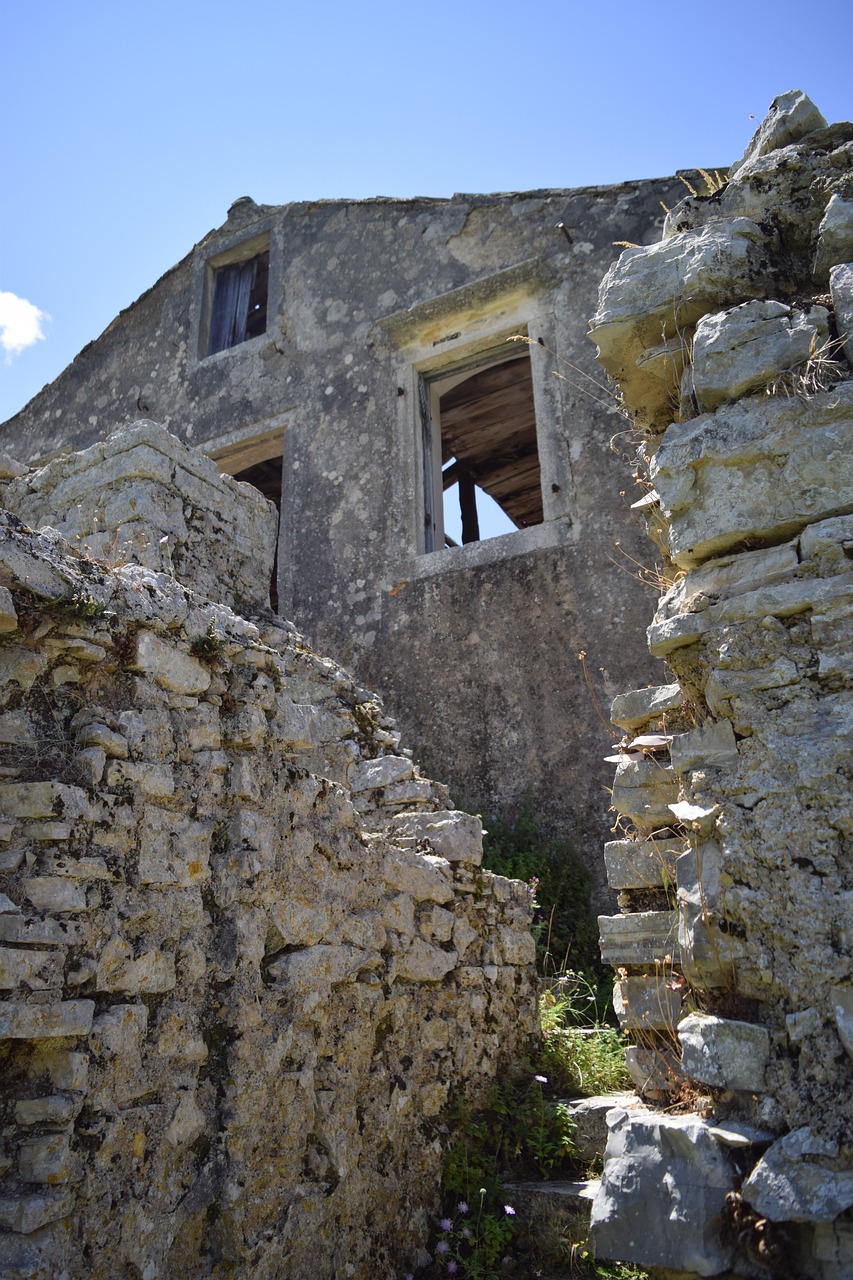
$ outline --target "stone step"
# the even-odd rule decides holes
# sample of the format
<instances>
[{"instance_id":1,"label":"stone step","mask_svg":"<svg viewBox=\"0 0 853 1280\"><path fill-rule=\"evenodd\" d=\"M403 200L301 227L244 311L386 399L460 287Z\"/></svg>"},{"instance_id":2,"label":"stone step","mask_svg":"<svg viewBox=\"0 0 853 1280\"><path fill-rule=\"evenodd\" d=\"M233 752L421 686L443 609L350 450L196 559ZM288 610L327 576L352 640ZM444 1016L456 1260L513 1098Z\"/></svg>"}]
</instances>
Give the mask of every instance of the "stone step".
<instances>
[{"instance_id":1,"label":"stone step","mask_svg":"<svg viewBox=\"0 0 853 1280\"><path fill-rule=\"evenodd\" d=\"M614 1106L629 1110L646 1110L645 1105L635 1092L621 1091L604 1095L564 1100L560 1103L569 1113L576 1126L572 1139L574 1149L581 1160L590 1165L602 1161L608 1134L606 1115Z\"/></svg>"},{"instance_id":2,"label":"stone step","mask_svg":"<svg viewBox=\"0 0 853 1280\"><path fill-rule=\"evenodd\" d=\"M517 1218L531 1234L535 1234L538 1220L548 1217L552 1222L556 1213L567 1223L571 1222L573 1232L577 1231L580 1239L585 1236L589 1228L592 1203L600 1186L600 1179L505 1183L503 1188L508 1202L515 1209Z\"/></svg>"}]
</instances>

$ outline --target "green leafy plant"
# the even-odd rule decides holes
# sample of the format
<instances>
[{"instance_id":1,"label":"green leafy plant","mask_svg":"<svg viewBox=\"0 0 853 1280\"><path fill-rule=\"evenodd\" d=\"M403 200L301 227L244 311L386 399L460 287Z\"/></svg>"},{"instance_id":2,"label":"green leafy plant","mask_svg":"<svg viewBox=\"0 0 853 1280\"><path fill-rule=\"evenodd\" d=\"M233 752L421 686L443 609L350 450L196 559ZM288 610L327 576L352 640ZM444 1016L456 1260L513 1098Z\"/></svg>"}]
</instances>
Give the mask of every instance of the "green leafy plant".
<instances>
[{"instance_id":1,"label":"green leafy plant","mask_svg":"<svg viewBox=\"0 0 853 1280\"><path fill-rule=\"evenodd\" d=\"M570 955L573 966L598 974L602 972L599 959L598 928L589 906L594 879L565 835L545 835L533 811L532 796L528 791L514 819L494 818L484 823L488 828L484 841L483 866L498 874L525 881L531 886L534 903L534 931L540 968L546 974L559 970Z\"/></svg>"},{"instance_id":2,"label":"green leafy plant","mask_svg":"<svg viewBox=\"0 0 853 1280\"><path fill-rule=\"evenodd\" d=\"M590 1095L630 1088L631 1082L625 1063L625 1039L619 1031L600 1018L598 991L583 974L567 971L552 980L540 999L540 1020L544 1038L540 1058L542 1068L559 1092Z\"/></svg>"}]
</instances>

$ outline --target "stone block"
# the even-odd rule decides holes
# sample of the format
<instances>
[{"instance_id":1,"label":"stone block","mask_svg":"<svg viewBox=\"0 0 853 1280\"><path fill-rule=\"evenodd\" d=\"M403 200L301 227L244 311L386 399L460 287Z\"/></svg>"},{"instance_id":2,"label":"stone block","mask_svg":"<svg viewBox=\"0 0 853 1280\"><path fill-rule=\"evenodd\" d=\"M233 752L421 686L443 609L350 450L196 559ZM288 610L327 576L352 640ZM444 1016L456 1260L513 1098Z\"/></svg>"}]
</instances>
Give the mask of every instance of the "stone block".
<instances>
[{"instance_id":1,"label":"stone block","mask_svg":"<svg viewBox=\"0 0 853 1280\"><path fill-rule=\"evenodd\" d=\"M663 976L649 975L619 979L614 986L613 998L614 1010L624 1031L660 1030L673 1031L679 1022L682 1010L682 997L680 989L674 989L669 980Z\"/></svg>"},{"instance_id":2,"label":"stone block","mask_svg":"<svg viewBox=\"0 0 853 1280\"><path fill-rule=\"evenodd\" d=\"M728 174L730 181L744 168L773 151L799 141L810 134L827 127L827 121L809 97L800 90L793 90L774 98L767 113L751 139L741 159L730 167Z\"/></svg>"},{"instance_id":3,"label":"stone block","mask_svg":"<svg viewBox=\"0 0 853 1280\"><path fill-rule=\"evenodd\" d=\"M807 1127L800 1127L774 1142L748 1176L741 1189L743 1197L756 1212L774 1222L801 1222L830 1223L853 1205L853 1172L835 1167L839 1151L837 1144L818 1137Z\"/></svg>"},{"instance_id":4,"label":"stone block","mask_svg":"<svg viewBox=\"0 0 853 1280\"><path fill-rule=\"evenodd\" d=\"M700 413L712 411L723 404L753 393L763 393L781 375L802 370L817 350L825 347L829 340L828 311L817 305L807 312L795 310L779 301L756 301L746 302L733 309L704 316L696 326L693 342L693 358L682 379L682 394L692 392Z\"/></svg>"},{"instance_id":5,"label":"stone block","mask_svg":"<svg viewBox=\"0 0 853 1280\"><path fill-rule=\"evenodd\" d=\"M617 767L611 798L612 805L620 815L631 820L642 835L650 834L657 829L672 826L672 815L668 806L678 800L679 784L670 766L650 758L637 761L627 761Z\"/></svg>"},{"instance_id":6,"label":"stone block","mask_svg":"<svg viewBox=\"0 0 853 1280\"><path fill-rule=\"evenodd\" d=\"M0 811L8 818L56 819L61 818L71 819L90 815L91 808L87 795L82 789L55 782L17 782L0 784Z\"/></svg>"},{"instance_id":7,"label":"stone block","mask_svg":"<svg viewBox=\"0 0 853 1280\"><path fill-rule=\"evenodd\" d=\"M853 261L846 261L831 268L830 275L830 290L839 338L842 344L842 351L849 365L853 366Z\"/></svg>"},{"instance_id":8,"label":"stone block","mask_svg":"<svg viewBox=\"0 0 853 1280\"><path fill-rule=\"evenodd\" d=\"M679 947L685 974L692 984L714 988L732 985L738 962L744 953L746 944L729 930L725 910L725 895L722 890L723 854L718 844L712 840L702 840L679 857L676 864L677 895L679 912Z\"/></svg>"},{"instance_id":9,"label":"stone block","mask_svg":"<svg viewBox=\"0 0 853 1280\"><path fill-rule=\"evenodd\" d=\"M388 825L388 831L392 841L401 838L410 840L419 845L425 841L437 856L451 863L465 862L479 864L482 859L483 828L481 820L476 816L457 811L442 811L433 813L398 814Z\"/></svg>"},{"instance_id":10,"label":"stone block","mask_svg":"<svg viewBox=\"0 0 853 1280\"><path fill-rule=\"evenodd\" d=\"M575 1126L572 1136L572 1148L584 1163L591 1164L603 1159L608 1133L606 1117L615 1107L630 1110L642 1110L643 1106L634 1094L623 1092L604 1095L600 1095L564 1101L563 1104Z\"/></svg>"},{"instance_id":11,"label":"stone block","mask_svg":"<svg viewBox=\"0 0 853 1280\"><path fill-rule=\"evenodd\" d=\"M449 880L450 866L446 859L402 851L387 855L383 862L381 875L384 883L394 890L407 894L415 901L433 901L440 905L451 901L455 893Z\"/></svg>"},{"instance_id":12,"label":"stone block","mask_svg":"<svg viewBox=\"0 0 853 1280\"><path fill-rule=\"evenodd\" d=\"M735 1188L735 1171L727 1155L699 1117L633 1112L615 1107L607 1116L609 1131L601 1185L592 1207L591 1230L597 1256L630 1261L646 1267L658 1267L699 1276L715 1276L727 1270L733 1258L731 1246L721 1244L722 1213L727 1193Z\"/></svg>"},{"instance_id":13,"label":"stone block","mask_svg":"<svg viewBox=\"0 0 853 1280\"><path fill-rule=\"evenodd\" d=\"M697 231L676 234L662 242L647 247L626 249L608 272L600 286L598 310L592 320L590 337L599 347L599 362L619 384L626 406L645 424L666 426L671 420L681 374L680 361L644 361L643 357L663 340L679 339L706 313L718 310L721 297L735 303L763 295L770 283L765 257L766 235L751 219L738 218L710 223Z\"/></svg>"},{"instance_id":14,"label":"stone block","mask_svg":"<svg viewBox=\"0 0 853 1280\"><path fill-rule=\"evenodd\" d=\"M817 246L812 269L812 277L819 286L825 287L833 267L853 261L853 201L844 199L835 191L831 196L819 228Z\"/></svg>"},{"instance_id":15,"label":"stone block","mask_svg":"<svg viewBox=\"0 0 853 1280\"><path fill-rule=\"evenodd\" d=\"M18 1101L15 1106L15 1120L21 1126L42 1125L51 1127L66 1126L71 1123L80 1108L81 1102L72 1098L60 1095Z\"/></svg>"},{"instance_id":16,"label":"stone block","mask_svg":"<svg viewBox=\"0 0 853 1280\"><path fill-rule=\"evenodd\" d=\"M678 938L678 914L671 911L653 911L614 916L599 916L600 946L602 963L616 966L624 966L662 963L668 955L670 964L677 964L679 951Z\"/></svg>"},{"instance_id":17,"label":"stone block","mask_svg":"<svg viewBox=\"0 0 853 1280\"><path fill-rule=\"evenodd\" d=\"M141 884L188 886L204 882L209 875L210 847L212 824L193 822L173 812L145 805L139 835L139 876Z\"/></svg>"},{"instance_id":18,"label":"stone block","mask_svg":"<svg viewBox=\"0 0 853 1280\"><path fill-rule=\"evenodd\" d=\"M32 1192L0 1198L0 1230L28 1235L51 1223L68 1216L73 1210L75 1203L75 1196L71 1188L62 1191L48 1192Z\"/></svg>"},{"instance_id":19,"label":"stone block","mask_svg":"<svg viewBox=\"0 0 853 1280\"><path fill-rule=\"evenodd\" d=\"M273 980L293 988L297 993L304 994L337 984L354 980L357 974L363 970L378 967L382 964L381 955L351 946L318 944L288 954L270 964L268 972Z\"/></svg>"},{"instance_id":20,"label":"stone block","mask_svg":"<svg viewBox=\"0 0 853 1280\"><path fill-rule=\"evenodd\" d=\"M684 852L685 840L650 840L624 840L608 842L603 846L608 885L615 890L672 886L675 882L675 866L677 857Z\"/></svg>"},{"instance_id":21,"label":"stone block","mask_svg":"<svg viewBox=\"0 0 853 1280\"><path fill-rule=\"evenodd\" d=\"M190 654L177 647L175 643L167 644L148 629L138 633L136 652L131 668L149 676L164 689L181 694L197 696L210 688L211 672Z\"/></svg>"},{"instance_id":22,"label":"stone block","mask_svg":"<svg viewBox=\"0 0 853 1280\"><path fill-rule=\"evenodd\" d=\"M670 745L672 766L675 773L682 774L695 769L724 768L737 764L739 758L733 729L729 720L724 719L714 723L710 723L687 733L674 736Z\"/></svg>"},{"instance_id":23,"label":"stone block","mask_svg":"<svg viewBox=\"0 0 853 1280\"><path fill-rule=\"evenodd\" d=\"M55 913L75 913L87 910L86 887L66 878L45 875L24 880L23 886L27 899L37 910Z\"/></svg>"},{"instance_id":24,"label":"stone block","mask_svg":"<svg viewBox=\"0 0 853 1280\"><path fill-rule=\"evenodd\" d=\"M329 904L325 902L306 903L292 898L275 904L269 908L269 919L276 932L281 946L297 946L308 947L313 946L325 938L331 928L332 916Z\"/></svg>"},{"instance_id":25,"label":"stone block","mask_svg":"<svg viewBox=\"0 0 853 1280\"><path fill-rule=\"evenodd\" d=\"M663 507L671 513L670 548L675 563L683 569L720 554L749 538L766 541L791 536L812 522L825 519L846 508L853 483L853 381L803 399L780 396L753 397L668 428L655 457L651 475Z\"/></svg>"},{"instance_id":26,"label":"stone block","mask_svg":"<svg viewBox=\"0 0 853 1280\"><path fill-rule=\"evenodd\" d=\"M173 953L154 949L135 956L129 944L120 938L113 937L105 945L98 960L95 990L136 995L161 993L174 990L176 983L175 957Z\"/></svg>"},{"instance_id":27,"label":"stone block","mask_svg":"<svg viewBox=\"0 0 853 1280\"><path fill-rule=\"evenodd\" d=\"M509 965L529 965L535 963L536 953L535 941L528 929L517 929L501 925L497 931L498 938L504 962Z\"/></svg>"},{"instance_id":28,"label":"stone block","mask_svg":"<svg viewBox=\"0 0 853 1280\"><path fill-rule=\"evenodd\" d=\"M0 1039L29 1039L36 1040L54 1037L76 1037L88 1035L91 1029L94 1011L94 1002L90 1000L80 1000L41 1005L27 1005L7 1003L0 1003Z\"/></svg>"},{"instance_id":29,"label":"stone block","mask_svg":"<svg viewBox=\"0 0 853 1280\"><path fill-rule=\"evenodd\" d=\"M731 1090L761 1092L766 1087L765 1074L769 1061L770 1043L768 1031L764 1027L735 1020L719 1018L706 1014L690 1014L679 1023L677 1034L682 1047L682 1068L687 1075L703 1083Z\"/></svg>"},{"instance_id":30,"label":"stone block","mask_svg":"<svg viewBox=\"0 0 853 1280\"><path fill-rule=\"evenodd\" d=\"M165 1140L174 1148L186 1147L196 1141L206 1129L207 1123L203 1112L199 1106L194 1092L184 1091L180 1094L173 1117L164 1135Z\"/></svg>"},{"instance_id":31,"label":"stone block","mask_svg":"<svg viewBox=\"0 0 853 1280\"><path fill-rule=\"evenodd\" d=\"M656 657L666 657L673 651L696 643L709 628L711 622L700 613L689 613L655 622L647 628L647 641L650 652Z\"/></svg>"},{"instance_id":32,"label":"stone block","mask_svg":"<svg viewBox=\"0 0 853 1280\"><path fill-rule=\"evenodd\" d=\"M80 922L66 919L51 919L31 918L18 915L0 915L0 941L11 943L56 945L74 945L82 941L84 936L84 927Z\"/></svg>"},{"instance_id":33,"label":"stone block","mask_svg":"<svg viewBox=\"0 0 853 1280\"><path fill-rule=\"evenodd\" d=\"M64 951L42 951L4 947L0 949L0 990L11 990L25 984L29 989L36 990L62 987L64 964Z\"/></svg>"},{"instance_id":34,"label":"stone block","mask_svg":"<svg viewBox=\"0 0 853 1280\"><path fill-rule=\"evenodd\" d=\"M655 1097L675 1092L684 1083L684 1076L677 1055L671 1050L662 1046L656 1047L647 1047L636 1045L629 1045L625 1052L626 1067L633 1083L641 1097Z\"/></svg>"},{"instance_id":35,"label":"stone block","mask_svg":"<svg viewBox=\"0 0 853 1280\"><path fill-rule=\"evenodd\" d=\"M69 1136L65 1133L45 1135L22 1144L18 1152L18 1174L24 1182L43 1183L54 1186L63 1184L76 1180L79 1175L79 1159L71 1152Z\"/></svg>"},{"instance_id":36,"label":"stone block","mask_svg":"<svg viewBox=\"0 0 853 1280\"><path fill-rule=\"evenodd\" d=\"M121 734L111 729L106 725L96 721L84 725L77 731L76 740L81 747L98 747L102 749L107 757L117 759L128 759L128 743L126 738Z\"/></svg>"},{"instance_id":37,"label":"stone block","mask_svg":"<svg viewBox=\"0 0 853 1280\"><path fill-rule=\"evenodd\" d=\"M458 957L454 951L447 951L426 942L421 938L415 937L407 951L395 958L393 966L393 977L403 981L419 983L440 981L457 965Z\"/></svg>"},{"instance_id":38,"label":"stone block","mask_svg":"<svg viewBox=\"0 0 853 1280\"><path fill-rule=\"evenodd\" d=\"M668 712L674 712L682 707L684 696L678 684L660 686L652 686L617 695L613 700L611 707L611 721L625 730L634 730L652 721L657 721Z\"/></svg>"},{"instance_id":39,"label":"stone block","mask_svg":"<svg viewBox=\"0 0 853 1280\"><path fill-rule=\"evenodd\" d=\"M413 762L405 757L383 756L372 760L358 761L351 766L348 773L348 783L350 790L354 793L385 787L400 780L413 778Z\"/></svg>"}]
</instances>

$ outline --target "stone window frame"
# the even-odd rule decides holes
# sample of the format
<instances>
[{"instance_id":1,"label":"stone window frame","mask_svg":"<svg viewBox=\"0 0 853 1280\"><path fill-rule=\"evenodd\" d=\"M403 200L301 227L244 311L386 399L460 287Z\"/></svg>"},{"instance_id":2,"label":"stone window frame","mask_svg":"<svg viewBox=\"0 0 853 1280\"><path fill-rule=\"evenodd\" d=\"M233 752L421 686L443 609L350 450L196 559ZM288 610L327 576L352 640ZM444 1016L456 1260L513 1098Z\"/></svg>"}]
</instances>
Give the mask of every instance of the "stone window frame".
<instances>
[{"instance_id":1,"label":"stone window frame","mask_svg":"<svg viewBox=\"0 0 853 1280\"><path fill-rule=\"evenodd\" d=\"M556 350L556 322L550 302L546 264L535 259L389 317L380 322L406 363L396 363L399 437L409 442L406 483L413 500L412 541L408 573L417 577L483 564L572 541L571 522L572 494L567 444L564 438L558 380L554 377L555 361L549 351ZM491 355L515 334L528 336L544 516L543 523L461 546L427 549L425 535L425 453L419 392L424 378L435 383L443 373L483 356L485 368Z\"/></svg>"},{"instance_id":2,"label":"stone window frame","mask_svg":"<svg viewBox=\"0 0 853 1280\"><path fill-rule=\"evenodd\" d=\"M273 232L273 219L268 218L238 232L217 236L215 240L196 248L193 270L192 304L193 348L196 366L254 352L271 341L271 327L277 308L281 271L279 246ZM210 327L216 273L223 267L251 259L265 252L269 252L269 263L266 328L264 333L248 338L214 353L209 353Z\"/></svg>"}]
</instances>

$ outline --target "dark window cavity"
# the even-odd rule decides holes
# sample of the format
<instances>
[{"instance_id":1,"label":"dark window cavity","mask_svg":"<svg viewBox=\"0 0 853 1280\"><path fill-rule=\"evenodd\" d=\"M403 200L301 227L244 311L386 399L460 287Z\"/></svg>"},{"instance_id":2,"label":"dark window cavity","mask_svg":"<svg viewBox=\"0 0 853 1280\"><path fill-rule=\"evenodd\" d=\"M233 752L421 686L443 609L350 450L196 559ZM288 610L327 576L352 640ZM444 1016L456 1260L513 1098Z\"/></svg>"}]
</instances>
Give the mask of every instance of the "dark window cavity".
<instances>
[{"instance_id":1,"label":"dark window cavity","mask_svg":"<svg viewBox=\"0 0 853 1280\"><path fill-rule=\"evenodd\" d=\"M250 259L226 264L214 271L208 350L208 355L233 347L266 331L269 266L269 251L267 250Z\"/></svg>"}]
</instances>

